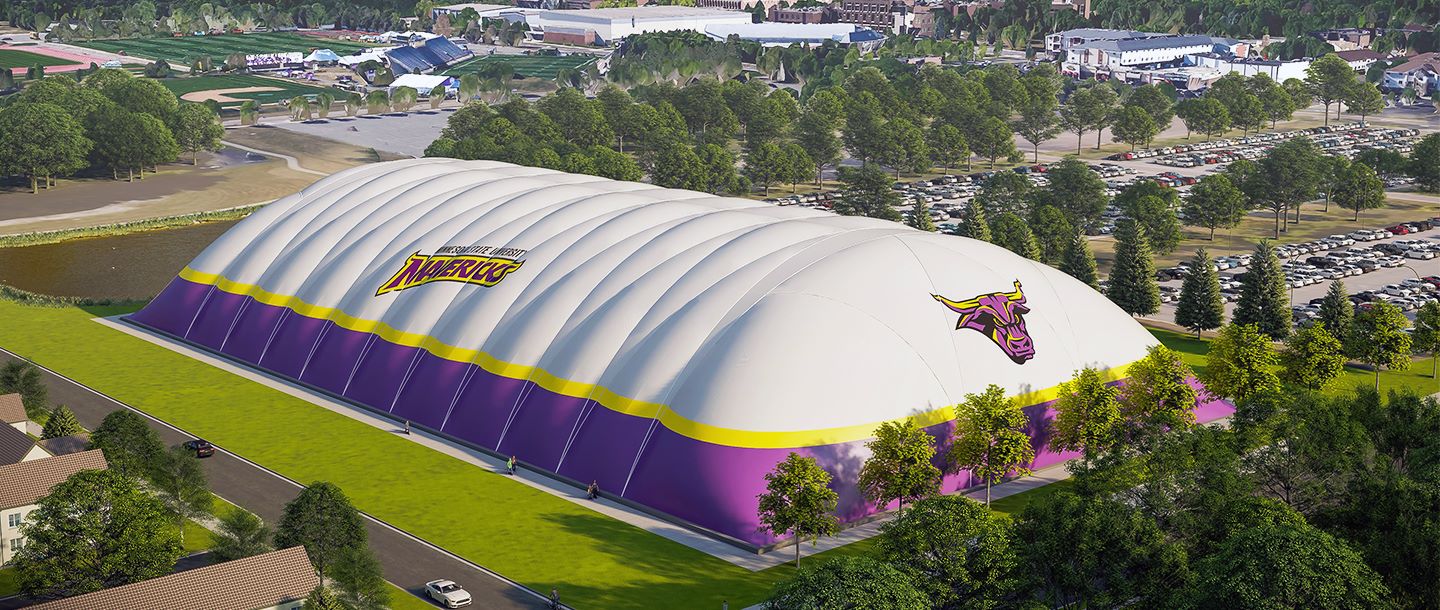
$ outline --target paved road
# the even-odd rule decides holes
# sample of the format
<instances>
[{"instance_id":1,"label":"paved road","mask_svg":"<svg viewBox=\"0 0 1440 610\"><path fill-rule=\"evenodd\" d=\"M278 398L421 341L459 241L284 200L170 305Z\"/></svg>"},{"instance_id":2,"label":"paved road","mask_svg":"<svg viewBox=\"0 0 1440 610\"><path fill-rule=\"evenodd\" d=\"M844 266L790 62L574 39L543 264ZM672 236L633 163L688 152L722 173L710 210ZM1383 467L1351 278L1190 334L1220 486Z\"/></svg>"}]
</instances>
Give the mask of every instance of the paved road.
<instances>
[{"instance_id":1,"label":"paved road","mask_svg":"<svg viewBox=\"0 0 1440 610\"><path fill-rule=\"evenodd\" d=\"M367 526L371 545L381 562L386 578L400 587L418 594L426 581L442 578L452 579L473 594L476 608L520 609L546 607L535 594L481 568L367 516ZM213 457L203 460L214 493L252 512L271 524L278 522L285 504L294 498L302 488L299 484L221 449ZM94 429L108 413L127 406L43 368L52 403L68 405L87 429ZM155 419L148 420L167 445L177 444L194 437ZM0 348L0 363L15 359L15 355ZM0 610L8 607L0 602Z\"/></svg>"}]
</instances>

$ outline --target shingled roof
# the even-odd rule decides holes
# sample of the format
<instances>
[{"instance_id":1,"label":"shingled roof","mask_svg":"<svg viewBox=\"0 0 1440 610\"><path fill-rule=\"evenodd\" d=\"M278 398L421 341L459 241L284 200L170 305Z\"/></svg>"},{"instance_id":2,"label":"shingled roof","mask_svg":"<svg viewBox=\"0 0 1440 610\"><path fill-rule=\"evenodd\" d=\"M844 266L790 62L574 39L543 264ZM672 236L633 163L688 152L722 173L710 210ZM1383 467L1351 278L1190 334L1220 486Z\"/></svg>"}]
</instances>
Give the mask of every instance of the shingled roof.
<instances>
[{"instance_id":1,"label":"shingled roof","mask_svg":"<svg viewBox=\"0 0 1440 610\"><path fill-rule=\"evenodd\" d=\"M33 504L40 498L48 494L51 488L77 472L85 470L100 470L108 468L101 450L92 450L63 456L52 457L0 466L0 510Z\"/></svg>"},{"instance_id":2,"label":"shingled roof","mask_svg":"<svg viewBox=\"0 0 1440 610\"><path fill-rule=\"evenodd\" d=\"M202 607L208 610L256 610L302 599L320 583L303 547L298 546L250 557L32 606L29 610L90 610L101 608L120 610L191 610Z\"/></svg>"},{"instance_id":3,"label":"shingled roof","mask_svg":"<svg viewBox=\"0 0 1440 610\"><path fill-rule=\"evenodd\" d=\"M11 424L28 421L28 417L24 409L23 403L19 394L0 394L0 422L7 424Z\"/></svg>"},{"instance_id":4,"label":"shingled roof","mask_svg":"<svg viewBox=\"0 0 1440 610\"><path fill-rule=\"evenodd\" d=\"M35 445L30 436L9 425L0 425L0 465L17 464L28 455ZM8 484L1 481L0 484Z\"/></svg>"}]
</instances>

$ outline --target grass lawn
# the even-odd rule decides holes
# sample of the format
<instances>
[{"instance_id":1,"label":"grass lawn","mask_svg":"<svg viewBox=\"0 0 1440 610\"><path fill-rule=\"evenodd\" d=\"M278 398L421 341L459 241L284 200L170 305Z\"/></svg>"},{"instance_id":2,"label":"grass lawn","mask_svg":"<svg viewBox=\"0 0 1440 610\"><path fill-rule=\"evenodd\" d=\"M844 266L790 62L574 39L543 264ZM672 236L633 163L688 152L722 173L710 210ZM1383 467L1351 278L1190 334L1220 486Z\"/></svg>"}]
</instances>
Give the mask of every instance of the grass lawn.
<instances>
[{"instance_id":1,"label":"grass lawn","mask_svg":"<svg viewBox=\"0 0 1440 610\"><path fill-rule=\"evenodd\" d=\"M0 49L0 68L18 68L23 69L35 66L56 66L77 65L75 61L25 51L9 49Z\"/></svg>"},{"instance_id":2,"label":"grass lawn","mask_svg":"<svg viewBox=\"0 0 1440 610\"><path fill-rule=\"evenodd\" d=\"M443 74L449 76L458 76L476 72L484 65L494 63L510 64L516 75L549 80L555 79L560 70L568 68L580 68L595 62L598 58L588 55L554 56L498 55L478 56L447 69Z\"/></svg>"},{"instance_id":3,"label":"grass lawn","mask_svg":"<svg viewBox=\"0 0 1440 610\"><path fill-rule=\"evenodd\" d=\"M308 53L314 49L328 48L343 56L373 46L358 42L316 37L284 32L259 33L161 38L143 38L100 40L75 42L76 45L149 59L162 59L172 64L189 65L194 58L208 53L216 64L223 63L227 55L234 53L257 54L292 52Z\"/></svg>"},{"instance_id":4,"label":"grass lawn","mask_svg":"<svg viewBox=\"0 0 1440 610\"><path fill-rule=\"evenodd\" d=\"M388 608L391 610L433 610L438 607L434 604L392 584L387 581L386 585L390 590L391 594L391 598Z\"/></svg>"},{"instance_id":5,"label":"grass lawn","mask_svg":"<svg viewBox=\"0 0 1440 610\"><path fill-rule=\"evenodd\" d=\"M18 585L16 571L12 568L0 569L0 598L11 596L18 592Z\"/></svg>"},{"instance_id":6,"label":"grass lawn","mask_svg":"<svg viewBox=\"0 0 1440 610\"><path fill-rule=\"evenodd\" d=\"M178 96L196 92L257 87L274 87L277 91L237 92L225 94L229 97L239 100L252 99L262 104L272 104L300 95L313 96L327 92L338 99L346 93L336 88L319 87L282 79L253 75L210 75L206 76L172 78L159 81L167 88ZM242 102L221 102L222 106L239 106Z\"/></svg>"}]
</instances>

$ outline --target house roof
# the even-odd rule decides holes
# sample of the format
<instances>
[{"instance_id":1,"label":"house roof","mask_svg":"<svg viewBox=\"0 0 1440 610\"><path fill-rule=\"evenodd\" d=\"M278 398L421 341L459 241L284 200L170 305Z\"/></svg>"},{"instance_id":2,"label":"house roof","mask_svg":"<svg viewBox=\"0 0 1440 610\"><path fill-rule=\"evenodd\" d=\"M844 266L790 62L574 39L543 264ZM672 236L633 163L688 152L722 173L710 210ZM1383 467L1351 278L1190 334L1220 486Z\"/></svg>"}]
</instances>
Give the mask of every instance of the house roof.
<instances>
[{"instance_id":1,"label":"house roof","mask_svg":"<svg viewBox=\"0 0 1440 610\"><path fill-rule=\"evenodd\" d=\"M30 436L9 425L0 425L0 465L17 464L34 448L34 443Z\"/></svg>"},{"instance_id":2,"label":"house roof","mask_svg":"<svg viewBox=\"0 0 1440 610\"><path fill-rule=\"evenodd\" d=\"M1404 64L1387 69L1386 72L1399 73L1407 73L1422 69L1427 69L1432 72L1440 72L1440 53L1434 52L1416 55Z\"/></svg>"},{"instance_id":3,"label":"house roof","mask_svg":"<svg viewBox=\"0 0 1440 610\"><path fill-rule=\"evenodd\" d=\"M1358 49L1356 50L1341 51L1333 53L1338 57L1347 62L1364 61L1368 60L1372 61L1386 58L1384 54L1368 49Z\"/></svg>"},{"instance_id":4,"label":"house roof","mask_svg":"<svg viewBox=\"0 0 1440 610\"><path fill-rule=\"evenodd\" d=\"M23 403L20 394L4 394L0 396L0 422L10 424L28 421L28 417L24 409Z\"/></svg>"},{"instance_id":5,"label":"house roof","mask_svg":"<svg viewBox=\"0 0 1440 610\"><path fill-rule=\"evenodd\" d=\"M320 583L303 547L297 546L263 554L32 606L30 610L89 610L98 608L161 610L189 610L201 606L209 610L252 610L271 607L303 598Z\"/></svg>"},{"instance_id":6,"label":"house roof","mask_svg":"<svg viewBox=\"0 0 1440 610\"><path fill-rule=\"evenodd\" d=\"M52 487L80 471L106 469L107 465L100 449L0 466L0 509L11 508L33 504L48 493Z\"/></svg>"},{"instance_id":7,"label":"house roof","mask_svg":"<svg viewBox=\"0 0 1440 610\"><path fill-rule=\"evenodd\" d=\"M52 455L67 455L86 451L89 447L90 441L86 436L80 435L69 435L50 439L44 439L38 442L39 445Z\"/></svg>"}]
</instances>

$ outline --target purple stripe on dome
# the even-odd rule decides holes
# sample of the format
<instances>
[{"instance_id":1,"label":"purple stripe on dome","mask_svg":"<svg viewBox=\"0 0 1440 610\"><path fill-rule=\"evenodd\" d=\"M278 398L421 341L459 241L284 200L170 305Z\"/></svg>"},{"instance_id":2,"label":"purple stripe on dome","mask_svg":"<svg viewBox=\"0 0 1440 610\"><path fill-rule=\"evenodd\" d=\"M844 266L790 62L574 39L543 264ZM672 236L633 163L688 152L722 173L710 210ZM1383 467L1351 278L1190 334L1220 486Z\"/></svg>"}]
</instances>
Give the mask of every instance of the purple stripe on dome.
<instances>
[{"instance_id":1,"label":"purple stripe on dome","mask_svg":"<svg viewBox=\"0 0 1440 610\"><path fill-rule=\"evenodd\" d=\"M414 348L393 344L374 335L341 328L326 320L310 318L242 296L218 291L205 300L212 287L176 278L153 302L131 316L135 322L178 336L184 334L197 310L204 309L191 340L215 349L223 339L225 353L252 364L264 357L262 367L293 378L304 367L303 381L339 394L349 380L348 398L383 411L420 423L463 441L518 457L524 462L582 482L597 481L601 488L658 511L755 545L768 545L777 539L760 530L755 514L758 494L764 491L764 476L792 450L723 446L686 437L659 425L653 418L619 413L588 400L556 394L525 380L494 375L473 364L446 360ZM831 474L841 499L837 514L851 522L877 511L862 498L854 482L867 453L864 440L792 449L814 459ZM1054 417L1048 402L1026 406L1032 440L1038 450L1033 469L1061 464L1077 454L1044 451L1049 420ZM1231 415L1235 408L1222 400L1208 400L1196 407L1197 421L1208 422ZM947 493L973 487L977 482L964 472L945 476L941 489ZM943 455L954 424L947 422L927 427ZM227 320L239 316L232 333Z\"/></svg>"}]
</instances>

